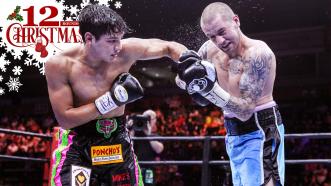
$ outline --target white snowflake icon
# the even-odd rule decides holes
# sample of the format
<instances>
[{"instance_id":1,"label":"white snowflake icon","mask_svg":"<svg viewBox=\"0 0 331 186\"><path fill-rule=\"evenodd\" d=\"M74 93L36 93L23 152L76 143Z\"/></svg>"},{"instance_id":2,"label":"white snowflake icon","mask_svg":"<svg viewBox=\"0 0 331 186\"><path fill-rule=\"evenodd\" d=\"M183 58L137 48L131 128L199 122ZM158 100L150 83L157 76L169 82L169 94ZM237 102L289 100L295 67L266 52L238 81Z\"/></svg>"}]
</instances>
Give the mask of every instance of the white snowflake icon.
<instances>
[{"instance_id":1,"label":"white snowflake icon","mask_svg":"<svg viewBox=\"0 0 331 186\"><path fill-rule=\"evenodd\" d=\"M9 65L11 63L3 58L5 57L0 57L0 68L2 72L6 72L6 65Z\"/></svg>"},{"instance_id":2,"label":"white snowflake icon","mask_svg":"<svg viewBox=\"0 0 331 186\"><path fill-rule=\"evenodd\" d=\"M20 51L15 50L11 50L11 54L13 55L14 59L20 60L19 59L21 58L22 52Z\"/></svg>"},{"instance_id":3,"label":"white snowflake icon","mask_svg":"<svg viewBox=\"0 0 331 186\"><path fill-rule=\"evenodd\" d=\"M99 4L104 5L108 5L108 2L111 0L98 0Z\"/></svg>"},{"instance_id":4,"label":"white snowflake icon","mask_svg":"<svg viewBox=\"0 0 331 186\"><path fill-rule=\"evenodd\" d=\"M120 1L116 1L114 5L116 9L120 9L122 7L122 3Z\"/></svg>"},{"instance_id":5,"label":"white snowflake icon","mask_svg":"<svg viewBox=\"0 0 331 186\"><path fill-rule=\"evenodd\" d=\"M75 6L71 6L70 11L70 12L72 15L76 15L76 17L78 12L77 5L73 5Z\"/></svg>"},{"instance_id":6,"label":"white snowflake icon","mask_svg":"<svg viewBox=\"0 0 331 186\"><path fill-rule=\"evenodd\" d=\"M80 3L81 9L82 9L89 4L90 4L90 0L83 0L81 4Z\"/></svg>"},{"instance_id":7,"label":"white snowflake icon","mask_svg":"<svg viewBox=\"0 0 331 186\"><path fill-rule=\"evenodd\" d=\"M3 80L3 78L0 74L0 82L4 81Z\"/></svg>"},{"instance_id":8,"label":"white snowflake icon","mask_svg":"<svg viewBox=\"0 0 331 186\"><path fill-rule=\"evenodd\" d=\"M1 86L0 88L0 95L3 95L5 92L3 88Z\"/></svg>"},{"instance_id":9,"label":"white snowflake icon","mask_svg":"<svg viewBox=\"0 0 331 186\"><path fill-rule=\"evenodd\" d=\"M10 75L10 80L5 84L8 86L9 90L10 93L10 91L14 91L18 92L19 87L23 85L19 82L19 78L18 77L16 78L12 78Z\"/></svg>"},{"instance_id":10,"label":"white snowflake icon","mask_svg":"<svg viewBox=\"0 0 331 186\"><path fill-rule=\"evenodd\" d=\"M45 63L40 64L43 66L40 68L39 69L40 74L45 75Z\"/></svg>"},{"instance_id":11,"label":"white snowflake icon","mask_svg":"<svg viewBox=\"0 0 331 186\"><path fill-rule=\"evenodd\" d=\"M69 11L70 13L71 21L72 19L73 18L77 17L79 9L78 11L78 9L77 5L74 5L70 6L65 6L65 10Z\"/></svg>"},{"instance_id":12,"label":"white snowflake icon","mask_svg":"<svg viewBox=\"0 0 331 186\"><path fill-rule=\"evenodd\" d=\"M22 71L23 71L21 67L19 66L14 66L14 69L12 70L14 73L14 75L21 75Z\"/></svg>"},{"instance_id":13,"label":"white snowflake icon","mask_svg":"<svg viewBox=\"0 0 331 186\"><path fill-rule=\"evenodd\" d=\"M45 66L45 62L39 61L32 59L28 59L24 64L28 66L32 66L30 65L37 67L39 70L40 74L44 75L45 73L45 68L44 70Z\"/></svg>"},{"instance_id":14,"label":"white snowflake icon","mask_svg":"<svg viewBox=\"0 0 331 186\"><path fill-rule=\"evenodd\" d=\"M31 66L33 63L33 58L28 58L24 61L24 65L29 66Z\"/></svg>"}]
</instances>

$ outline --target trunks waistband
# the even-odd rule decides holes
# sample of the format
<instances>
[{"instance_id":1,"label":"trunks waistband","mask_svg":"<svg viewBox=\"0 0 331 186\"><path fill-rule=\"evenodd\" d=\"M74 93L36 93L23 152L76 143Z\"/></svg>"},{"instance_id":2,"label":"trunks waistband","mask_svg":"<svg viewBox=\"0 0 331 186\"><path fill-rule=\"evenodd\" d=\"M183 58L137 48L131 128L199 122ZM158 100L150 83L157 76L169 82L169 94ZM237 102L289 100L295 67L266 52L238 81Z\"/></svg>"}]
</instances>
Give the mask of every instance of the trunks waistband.
<instances>
[{"instance_id":1,"label":"trunks waistband","mask_svg":"<svg viewBox=\"0 0 331 186\"><path fill-rule=\"evenodd\" d=\"M258 123L263 130L263 128L277 124L278 125L282 124L282 119L277 105L272 107L264 109L254 113L247 121L242 121L236 118L229 118L225 117L225 126L227 133L227 135L232 136L234 136L246 134L259 130ZM256 114L258 125L255 118L255 117Z\"/></svg>"},{"instance_id":2,"label":"trunks waistband","mask_svg":"<svg viewBox=\"0 0 331 186\"><path fill-rule=\"evenodd\" d=\"M254 112L257 112L261 110L265 110L264 109L273 107L277 105L275 101L272 101L265 103L256 107L254 110ZM230 118L234 118L235 116L235 114L227 111L225 109L224 111L224 117Z\"/></svg>"},{"instance_id":3,"label":"trunks waistband","mask_svg":"<svg viewBox=\"0 0 331 186\"><path fill-rule=\"evenodd\" d=\"M125 117L123 116L119 116L121 117L105 118L93 120L87 123L77 127L71 129L71 131L74 131L77 135L92 136L99 136L110 137L112 133L117 133L123 131L125 131Z\"/></svg>"}]
</instances>

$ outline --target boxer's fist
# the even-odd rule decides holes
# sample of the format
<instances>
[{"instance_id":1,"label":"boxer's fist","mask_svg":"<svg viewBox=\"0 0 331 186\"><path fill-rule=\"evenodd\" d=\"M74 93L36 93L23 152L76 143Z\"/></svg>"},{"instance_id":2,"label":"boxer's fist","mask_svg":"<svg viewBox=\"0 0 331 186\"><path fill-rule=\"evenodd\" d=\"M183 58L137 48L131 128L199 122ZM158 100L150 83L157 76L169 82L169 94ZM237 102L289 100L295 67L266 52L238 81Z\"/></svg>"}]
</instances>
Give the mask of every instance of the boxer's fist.
<instances>
[{"instance_id":1,"label":"boxer's fist","mask_svg":"<svg viewBox=\"0 0 331 186\"><path fill-rule=\"evenodd\" d=\"M122 105L132 102L143 97L143 89L140 84L138 80L130 74L128 73L122 73L115 79L110 91L106 92L106 93L95 100L95 104L100 113L103 114L107 113Z\"/></svg>"},{"instance_id":2,"label":"boxer's fist","mask_svg":"<svg viewBox=\"0 0 331 186\"><path fill-rule=\"evenodd\" d=\"M180 63L185 61L186 60L190 58L195 58L201 60L202 60L202 59L198 53L193 50L187 50L183 52L180 56L179 60L178 60Z\"/></svg>"},{"instance_id":3,"label":"boxer's fist","mask_svg":"<svg viewBox=\"0 0 331 186\"><path fill-rule=\"evenodd\" d=\"M205 106L209 105L210 102L204 97L200 94L198 93L194 93L190 95L193 101L197 103L197 104L201 106ZM178 87L184 90L186 90L186 84L183 80L182 81L178 75L177 75L175 79L175 81Z\"/></svg>"},{"instance_id":4,"label":"boxer's fist","mask_svg":"<svg viewBox=\"0 0 331 186\"><path fill-rule=\"evenodd\" d=\"M201 61L201 56L200 58L199 54L192 50L187 50L181 54L179 59L177 63L174 64L173 69L174 72L179 74L181 78L181 75L185 69L187 69L189 66L198 61Z\"/></svg>"},{"instance_id":5,"label":"boxer's fist","mask_svg":"<svg viewBox=\"0 0 331 186\"><path fill-rule=\"evenodd\" d=\"M216 82L216 70L213 64L209 62L200 60L196 62L190 66L185 70L183 72L180 78L181 80L185 82L186 86L186 89L189 94L198 93L202 95L204 95L211 91L214 86Z\"/></svg>"},{"instance_id":6,"label":"boxer's fist","mask_svg":"<svg viewBox=\"0 0 331 186\"><path fill-rule=\"evenodd\" d=\"M183 72L176 77L176 84L181 88L186 90L191 95L193 99L196 98L195 101L200 105L206 103L207 105L207 100L217 106L222 108L229 102L231 95L222 88L217 82L217 75L216 70L213 64L207 61L202 60L198 60L185 69ZM204 98L205 99L201 99L201 97ZM195 95L198 94L199 96Z\"/></svg>"}]
</instances>

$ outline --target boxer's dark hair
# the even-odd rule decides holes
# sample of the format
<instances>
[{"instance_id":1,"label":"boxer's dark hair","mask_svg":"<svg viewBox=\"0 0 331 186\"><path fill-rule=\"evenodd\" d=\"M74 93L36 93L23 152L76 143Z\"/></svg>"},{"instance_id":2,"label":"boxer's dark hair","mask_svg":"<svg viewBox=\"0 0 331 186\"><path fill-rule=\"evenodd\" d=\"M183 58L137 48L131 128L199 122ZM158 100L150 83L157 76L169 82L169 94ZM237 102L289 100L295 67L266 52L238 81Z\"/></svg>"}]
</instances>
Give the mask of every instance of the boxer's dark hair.
<instances>
[{"instance_id":1,"label":"boxer's dark hair","mask_svg":"<svg viewBox=\"0 0 331 186\"><path fill-rule=\"evenodd\" d=\"M118 33L122 32L127 33L131 32L131 30L127 25L123 18L117 13L115 11L108 7L103 5L91 4L83 8L78 18L79 24L79 31L82 36L84 43L85 41L85 33L88 32L92 33L96 38L97 40L99 39L101 35L105 34Z\"/></svg>"}]
</instances>

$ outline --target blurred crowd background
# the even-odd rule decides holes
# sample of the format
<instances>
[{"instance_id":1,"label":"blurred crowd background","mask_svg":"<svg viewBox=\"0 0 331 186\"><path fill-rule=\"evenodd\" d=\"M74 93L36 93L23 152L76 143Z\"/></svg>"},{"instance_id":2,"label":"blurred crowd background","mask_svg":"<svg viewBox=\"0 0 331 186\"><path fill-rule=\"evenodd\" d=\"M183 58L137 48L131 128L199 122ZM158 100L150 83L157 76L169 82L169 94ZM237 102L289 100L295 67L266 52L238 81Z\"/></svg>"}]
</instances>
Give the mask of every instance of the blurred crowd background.
<instances>
[{"instance_id":1,"label":"blurred crowd background","mask_svg":"<svg viewBox=\"0 0 331 186\"><path fill-rule=\"evenodd\" d=\"M161 136L223 136L227 133L224 128L223 117L221 110L214 106L200 107L196 105L185 94L180 96L162 97L163 102L157 102L161 97L148 98L140 100L137 103L128 105L126 114L139 114L146 109L154 109L157 114L157 122L158 134ZM286 103L279 103L281 111L286 128L286 133L294 133L331 132L331 110L329 97L322 101L318 101L322 98L318 96L310 96L310 100L306 101L304 99L292 104ZM0 185L41 185L43 181L34 178L42 178L47 165L28 161L24 162L6 161L1 159L0 164ZM40 158L50 157L50 141L36 137L25 136L0 133L0 154ZM331 166L327 164L286 165L286 185L325 186L331 185ZM14 114L5 113L0 115L0 126L3 128L51 135L53 127L57 126L56 120L51 115L45 114L27 115L18 113ZM330 147L331 143L331 139L311 139L303 137L304 138L286 139L285 148L286 159L329 159L331 155ZM171 185L175 186L186 185L200 185L201 173L201 166L185 166L170 165L166 166L155 166L156 173L155 177L157 185ZM156 160L201 160L203 153L203 141L163 141L165 147L163 151ZM231 173L228 165L211 166L212 185L231 185ZM211 142L211 160L228 160L223 140L216 140ZM305 90L301 94L315 94L315 90ZM47 183L47 175L44 180Z\"/></svg>"}]
</instances>

